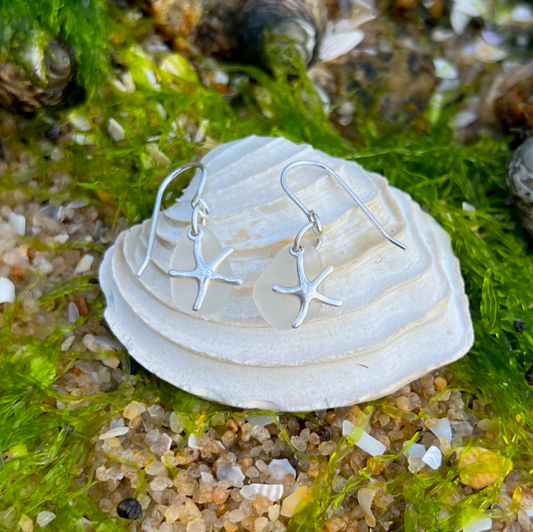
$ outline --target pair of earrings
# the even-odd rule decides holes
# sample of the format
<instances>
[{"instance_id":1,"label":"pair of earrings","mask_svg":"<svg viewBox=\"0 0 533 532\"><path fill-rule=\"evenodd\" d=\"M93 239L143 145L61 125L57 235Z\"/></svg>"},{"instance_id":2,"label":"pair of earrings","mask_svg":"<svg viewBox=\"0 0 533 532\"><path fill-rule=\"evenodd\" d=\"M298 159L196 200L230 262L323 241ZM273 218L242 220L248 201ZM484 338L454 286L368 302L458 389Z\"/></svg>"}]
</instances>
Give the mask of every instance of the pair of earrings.
<instances>
[{"instance_id":1,"label":"pair of earrings","mask_svg":"<svg viewBox=\"0 0 533 532\"><path fill-rule=\"evenodd\" d=\"M286 182L287 173L294 167L308 165L320 167L339 183L388 241L405 250L406 246L389 235L339 175L321 162L302 160L287 164L281 175L281 185L287 194L305 214L308 221L297 234L293 243L287 245L279 252L255 284L253 296L258 309L263 317L272 327L283 330L297 328L317 316L322 304L341 307L344 301L324 295L324 280L335 270L331 265L324 269L319 251L322 242L323 226L319 217L314 211L307 208L289 189ZM207 178L207 169L200 163L190 163L179 168L168 175L159 188L156 199L146 256L136 275L140 277L150 262L154 243L158 217L164 192L170 182L183 172L192 168L201 168L202 175L197 192L191 203L192 215L190 228L181 235L171 258L169 274L173 279L172 296L177 307L184 312L193 311L203 315L217 312L226 306L232 294L233 286L242 284L243 280L233 276L228 257L233 252L232 248L223 249L217 238L205 224L211 210L202 198ZM304 243L302 238L310 231L314 232L316 239L315 245Z\"/></svg>"}]
</instances>

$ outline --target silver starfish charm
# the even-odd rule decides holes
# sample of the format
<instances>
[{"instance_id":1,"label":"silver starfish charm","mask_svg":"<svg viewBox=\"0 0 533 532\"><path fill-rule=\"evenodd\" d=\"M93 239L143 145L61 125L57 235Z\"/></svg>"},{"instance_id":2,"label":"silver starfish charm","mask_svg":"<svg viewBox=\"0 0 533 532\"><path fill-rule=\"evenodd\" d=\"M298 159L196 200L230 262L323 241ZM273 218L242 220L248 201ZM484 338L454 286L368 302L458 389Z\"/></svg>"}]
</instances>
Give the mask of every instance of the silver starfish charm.
<instances>
[{"instance_id":1,"label":"silver starfish charm","mask_svg":"<svg viewBox=\"0 0 533 532\"><path fill-rule=\"evenodd\" d=\"M293 328L298 328L304 321L312 301L316 300L328 305L338 307L342 306L343 301L338 299L332 298L318 292L318 287L334 270L333 266L329 266L319 274L314 281L309 281L306 276L304 269L304 247L298 251L294 251L292 246L289 251L297 259L297 271L299 283L296 287L284 287L276 285L272 286L272 290L277 293L297 296L300 300L300 310L295 320L292 325Z\"/></svg>"},{"instance_id":2,"label":"silver starfish charm","mask_svg":"<svg viewBox=\"0 0 533 532\"><path fill-rule=\"evenodd\" d=\"M198 311L205 299L209 285L212 281L236 285L241 285L244 281L238 278L230 277L219 274L216 270L228 257L233 251L233 248L227 248L210 263L206 263L203 257L202 248L201 244L204 233L200 226L197 235L192 234L191 230L187 236L193 241L194 256L196 264L195 269L187 271L173 270L169 270L169 275L174 277L195 279L198 283L198 295L193 307L193 311Z\"/></svg>"}]
</instances>

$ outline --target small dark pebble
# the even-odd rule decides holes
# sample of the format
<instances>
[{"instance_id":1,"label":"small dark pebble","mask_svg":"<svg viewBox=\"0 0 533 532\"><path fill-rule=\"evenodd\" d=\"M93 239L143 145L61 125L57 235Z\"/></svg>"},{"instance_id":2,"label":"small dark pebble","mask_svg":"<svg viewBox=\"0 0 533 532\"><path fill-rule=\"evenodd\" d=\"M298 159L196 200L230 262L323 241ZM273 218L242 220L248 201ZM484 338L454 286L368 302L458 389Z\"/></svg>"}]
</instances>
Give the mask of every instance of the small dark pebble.
<instances>
[{"instance_id":1,"label":"small dark pebble","mask_svg":"<svg viewBox=\"0 0 533 532\"><path fill-rule=\"evenodd\" d=\"M60 125L56 124L52 126L45 132L45 136L50 140L56 140L60 137L62 133L62 129Z\"/></svg>"},{"instance_id":2,"label":"small dark pebble","mask_svg":"<svg viewBox=\"0 0 533 532\"><path fill-rule=\"evenodd\" d=\"M446 465L449 467L451 467L453 466L455 462L457 457L457 453L454 451L449 457L446 461Z\"/></svg>"},{"instance_id":3,"label":"small dark pebble","mask_svg":"<svg viewBox=\"0 0 533 532\"><path fill-rule=\"evenodd\" d=\"M88 282L91 284L99 284L99 280L96 278L90 278Z\"/></svg>"},{"instance_id":4,"label":"small dark pebble","mask_svg":"<svg viewBox=\"0 0 533 532\"><path fill-rule=\"evenodd\" d=\"M502 507L499 505L495 503L494 503L491 505L491 509L494 510L502 510Z\"/></svg>"},{"instance_id":5,"label":"small dark pebble","mask_svg":"<svg viewBox=\"0 0 533 532\"><path fill-rule=\"evenodd\" d=\"M125 519L136 520L142 518L142 509L141 505L137 499L133 498L125 498L118 504L117 509L117 513L120 517Z\"/></svg>"},{"instance_id":6,"label":"small dark pebble","mask_svg":"<svg viewBox=\"0 0 533 532\"><path fill-rule=\"evenodd\" d=\"M330 428L326 427L322 427L317 433L321 440L322 441L327 441L331 440L332 436L332 432Z\"/></svg>"},{"instance_id":7,"label":"small dark pebble","mask_svg":"<svg viewBox=\"0 0 533 532\"><path fill-rule=\"evenodd\" d=\"M525 379L526 381L529 385L533 385L533 366L532 366L526 371L525 375Z\"/></svg>"},{"instance_id":8,"label":"small dark pebble","mask_svg":"<svg viewBox=\"0 0 533 532\"><path fill-rule=\"evenodd\" d=\"M417 441L420 441L425 434L425 429L418 429L415 434L419 435Z\"/></svg>"},{"instance_id":9,"label":"small dark pebble","mask_svg":"<svg viewBox=\"0 0 533 532\"><path fill-rule=\"evenodd\" d=\"M526 327L525 323L524 322L520 320L516 320L514 323L514 327L517 332L522 333L525 331Z\"/></svg>"},{"instance_id":10,"label":"small dark pebble","mask_svg":"<svg viewBox=\"0 0 533 532\"><path fill-rule=\"evenodd\" d=\"M129 358L130 366L130 375L137 375L142 367L134 358L130 356Z\"/></svg>"}]
</instances>

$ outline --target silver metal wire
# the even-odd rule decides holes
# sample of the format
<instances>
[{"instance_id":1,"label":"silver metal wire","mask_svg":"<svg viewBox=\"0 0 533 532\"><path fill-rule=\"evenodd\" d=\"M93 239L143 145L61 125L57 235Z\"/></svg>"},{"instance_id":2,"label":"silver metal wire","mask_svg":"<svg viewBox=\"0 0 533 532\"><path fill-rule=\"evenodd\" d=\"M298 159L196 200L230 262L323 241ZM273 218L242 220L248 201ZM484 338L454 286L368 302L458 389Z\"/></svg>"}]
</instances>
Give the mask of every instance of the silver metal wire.
<instances>
[{"instance_id":1,"label":"silver metal wire","mask_svg":"<svg viewBox=\"0 0 533 532\"><path fill-rule=\"evenodd\" d=\"M196 168L201 169L202 175L198 190L191 203L193 208L192 223L193 234L198 235L198 217L203 224L210 211L209 207L201 197L204 189L207 178L207 171L204 165L198 162L194 162L181 166L167 175L160 185L156 196L146 255L136 274L137 278L141 276L149 264L151 259L156 232L156 229L162 201L165 191L169 184L178 176L189 169Z\"/></svg>"},{"instance_id":2,"label":"silver metal wire","mask_svg":"<svg viewBox=\"0 0 533 532\"><path fill-rule=\"evenodd\" d=\"M322 240L322 224L317 214L313 211L307 208L294 194L288 187L286 181L287 174L292 168L305 165L316 166L324 170L339 183L366 215L386 239L400 248L406 250L407 246L390 236L350 188L337 173L324 164L316 161L308 160L299 160L291 163L284 168L281 175L281 184L284 190L287 194L305 214L309 221L297 235L292 249L296 252L301 249L300 242L305 232L308 231L312 223L313 230L317 236L317 242L316 249L319 250Z\"/></svg>"}]
</instances>

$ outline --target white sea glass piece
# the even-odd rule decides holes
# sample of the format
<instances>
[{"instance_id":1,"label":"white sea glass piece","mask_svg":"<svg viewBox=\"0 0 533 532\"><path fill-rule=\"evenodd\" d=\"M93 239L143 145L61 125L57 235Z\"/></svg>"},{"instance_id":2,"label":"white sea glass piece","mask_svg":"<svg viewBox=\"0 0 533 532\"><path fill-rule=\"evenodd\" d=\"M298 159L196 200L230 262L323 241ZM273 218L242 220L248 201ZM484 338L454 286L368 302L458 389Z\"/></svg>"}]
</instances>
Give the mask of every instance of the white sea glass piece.
<instances>
[{"instance_id":1,"label":"white sea glass piece","mask_svg":"<svg viewBox=\"0 0 533 532\"><path fill-rule=\"evenodd\" d=\"M171 282L172 299L177 308L183 312L198 315L207 315L217 313L225 307L231 298L234 289L233 285L216 281L210 281L206 296L199 310L194 312L193 307L198 296L199 284L196 279L172 277ZM196 269L196 262L194 254L194 241L188 237L190 227L183 231L170 260L170 270L190 271ZM203 233L201 240L201 249L204 260L209 263L216 259L224 249L214 234L207 226L200 226ZM218 266L216 271L222 275L233 277L232 267L227 259Z\"/></svg>"},{"instance_id":2,"label":"white sea glass piece","mask_svg":"<svg viewBox=\"0 0 533 532\"><path fill-rule=\"evenodd\" d=\"M277 293L271 288L275 285L286 287L293 287L299 284L296 257L290 254L290 249L294 242L292 242L280 251L265 270L256 283L254 288L253 297L259 311L264 319L274 328L284 330L292 329L292 325L300 310L301 301L297 296ZM304 250L304 269L307 279L314 280L324 270L321 257L314 245L301 243ZM320 310L322 303L313 300L302 325L315 318ZM324 283L320 283L319 292L325 293Z\"/></svg>"}]
</instances>

